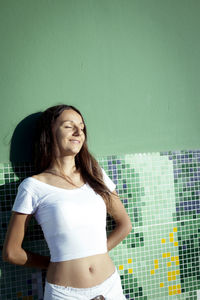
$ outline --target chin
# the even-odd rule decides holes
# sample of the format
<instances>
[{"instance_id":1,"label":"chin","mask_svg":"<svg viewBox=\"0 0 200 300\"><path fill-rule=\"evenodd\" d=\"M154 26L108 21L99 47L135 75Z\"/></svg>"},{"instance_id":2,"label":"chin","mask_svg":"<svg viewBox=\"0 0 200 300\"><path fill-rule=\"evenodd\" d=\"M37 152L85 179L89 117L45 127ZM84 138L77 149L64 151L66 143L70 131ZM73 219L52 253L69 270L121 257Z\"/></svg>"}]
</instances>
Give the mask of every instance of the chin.
<instances>
[{"instance_id":1,"label":"chin","mask_svg":"<svg viewBox=\"0 0 200 300\"><path fill-rule=\"evenodd\" d=\"M78 154L80 151L81 150L74 151L76 150L73 151L72 149L71 151L69 150L67 151L66 152L65 150L64 155L73 155L73 156Z\"/></svg>"}]
</instances>

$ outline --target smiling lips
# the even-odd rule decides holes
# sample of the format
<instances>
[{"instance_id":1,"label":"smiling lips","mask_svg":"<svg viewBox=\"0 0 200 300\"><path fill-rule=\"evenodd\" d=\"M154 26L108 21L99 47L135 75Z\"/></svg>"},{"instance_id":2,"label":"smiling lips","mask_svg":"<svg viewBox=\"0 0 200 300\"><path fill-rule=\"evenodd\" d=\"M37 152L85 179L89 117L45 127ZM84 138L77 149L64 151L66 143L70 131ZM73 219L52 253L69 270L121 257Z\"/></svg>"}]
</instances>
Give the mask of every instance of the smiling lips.
<instances>
[{"instance_id":1,"label":"smiling lips","mask_svg":"<svg viewBox=\"0 0 200 300\"><path fill-rule=\"evenodd\" d=\"M70 140L71 142L79 144L77 143L81 143L80 142L79 140Z\"/></svg>"}]
</instances>

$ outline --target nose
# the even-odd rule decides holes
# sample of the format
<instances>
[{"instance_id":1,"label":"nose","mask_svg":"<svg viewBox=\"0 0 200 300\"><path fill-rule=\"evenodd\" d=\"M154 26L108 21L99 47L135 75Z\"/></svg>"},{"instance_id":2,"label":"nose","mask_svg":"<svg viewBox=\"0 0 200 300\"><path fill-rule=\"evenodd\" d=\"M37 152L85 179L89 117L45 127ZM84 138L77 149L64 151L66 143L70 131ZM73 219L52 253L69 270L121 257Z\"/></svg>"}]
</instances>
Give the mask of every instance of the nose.
<instances>
[{"instance_id":1,"label":"nose","mask_svg":"<svg viewBox=\"0 0 200 300\"><path fill-rule=\"evenodd\" d=\"M75 127L75 129L73 135L78 135L78 136L82 134L83 133L81 129L79 127Z\"/></svg>"}]
</instances>

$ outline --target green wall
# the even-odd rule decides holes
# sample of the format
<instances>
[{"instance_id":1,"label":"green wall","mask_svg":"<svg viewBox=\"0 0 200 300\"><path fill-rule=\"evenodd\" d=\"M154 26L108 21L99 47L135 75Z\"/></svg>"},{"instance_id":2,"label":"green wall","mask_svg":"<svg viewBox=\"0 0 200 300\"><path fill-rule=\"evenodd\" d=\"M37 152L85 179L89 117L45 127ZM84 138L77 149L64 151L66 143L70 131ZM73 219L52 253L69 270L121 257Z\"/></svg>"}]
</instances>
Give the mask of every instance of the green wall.
<instances>
[{"instance_id":1,"label":"green wall","mask_svg":"<svg viewBox=\"0 0 200 300\"><path fill-rule=\"evenodd\" d=\"M90 151L96 155L119 154L184 149L200 149L199 133L200 127L199 117L200 41L199 36L200 20L199 16L200 1L194 0L89 0L17 0L0 0L0 33L1 44L0 67L0 99L1 103L0 118L0 162L9 161L9 144L14 130L19 122L29 115L56 104L63 103L75 105L82 111L88 126Z\"/></svg>"}]
</instances>

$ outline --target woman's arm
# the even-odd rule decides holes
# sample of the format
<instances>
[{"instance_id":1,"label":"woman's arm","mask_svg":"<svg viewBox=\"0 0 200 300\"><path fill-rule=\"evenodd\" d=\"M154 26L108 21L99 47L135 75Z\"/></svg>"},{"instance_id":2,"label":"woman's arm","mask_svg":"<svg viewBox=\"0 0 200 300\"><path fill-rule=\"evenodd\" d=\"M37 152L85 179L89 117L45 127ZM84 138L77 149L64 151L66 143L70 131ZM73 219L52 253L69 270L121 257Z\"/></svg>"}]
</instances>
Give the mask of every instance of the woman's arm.
<instances>
[{"instance_id":1,"label":"woman's arm","mask_svg":"<svg viewBox=\"0 0 200 300\"><path fill-rule=\"evenodd\" d=\"M4 243L3 248L2 255L3 261L18 265L42 269L47 269L50 260L50 256L43 256L23 249L22 244L27 227L32 215L28 214L24 214L16 212L12 212Z\"/></svg>"},{"instance_id":2,"label":"woman's arm","mask_svg":"<svg viewBox=\"0 0 200 300\"><path fill-rule=\"evenodd\" d=\"M114 191L114 195L111 196L112 200L112 206L110 210L108 212L114 219L116 223L116 227L115 228L109 235L107 239L107 245L108 251L109 251L117 245L131 232L132 228L131 220L130 219L116 191Z\"/></svg>"}]
</instances>

